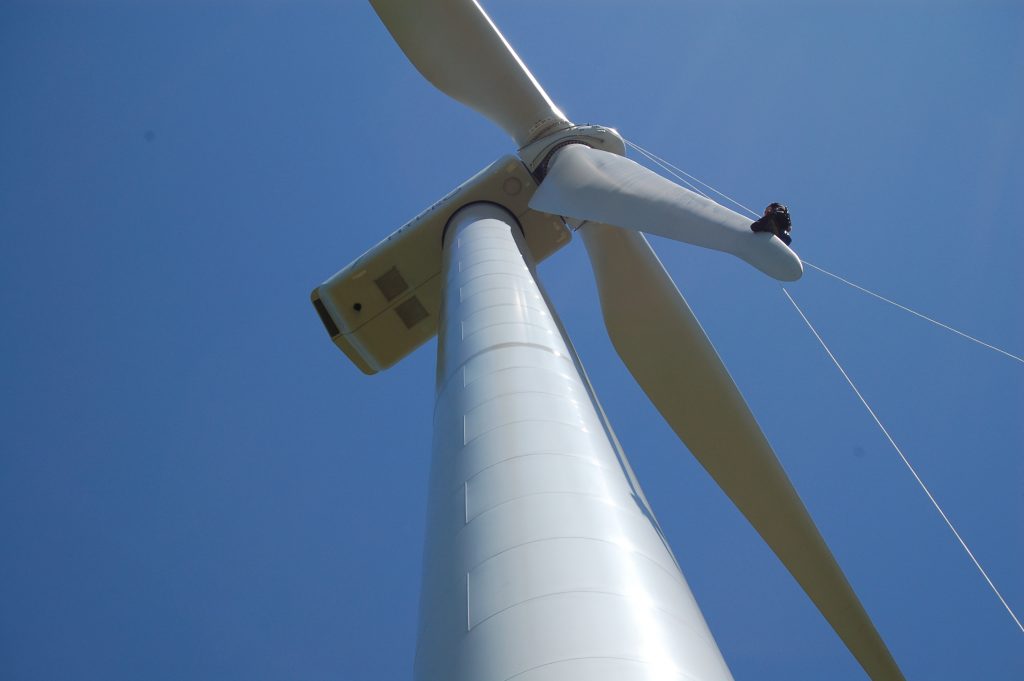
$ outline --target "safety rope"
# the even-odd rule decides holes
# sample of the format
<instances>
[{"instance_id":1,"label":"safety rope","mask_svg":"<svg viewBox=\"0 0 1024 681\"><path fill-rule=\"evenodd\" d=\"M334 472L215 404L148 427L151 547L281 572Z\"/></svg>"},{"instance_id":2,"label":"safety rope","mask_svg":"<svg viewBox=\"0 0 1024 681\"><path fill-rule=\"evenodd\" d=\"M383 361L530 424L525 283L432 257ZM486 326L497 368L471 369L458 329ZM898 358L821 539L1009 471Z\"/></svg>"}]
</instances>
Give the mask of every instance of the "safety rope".
<instances>
[{"instance_id":1,"label":"safety rope","mask_svg":"<svg viewBox=\"0 0 1024 681\"><path fill-rule=\"evenodd\" d=\"M647 150L632 141L624 139L624 142L629 146L650 159L678 179L683 179L678 176L682 175L697 183L750 214L756 219L762 216L736 200L688 173L684 170ZM708 195L699 190L695 190L700 194L710 199ZM682 180L692 187L690 183Z\"/></svg>"},{"instance_id":2,"label":"safety rope","mask_svg":"<svg viewBox=\"0 0 1024 681\"><path fill-rule=\"evenodd\" d=\"M995 351L1024 364L1024 358L1006 351L998 347L982 341L955 328L934 319L861 286L805 260L800 260L804 264L847 285L905 311L984 347Z\"/></svg>"},{"instance_id":3,"label":"safety rope","mask_svg":"<svg viewBox=\"0 0 1024 681\"><path fill-rule=\"evenodd\" d=\"M857 290L889 304L984 347L992 350L1024 364L1024 358L975 337L879 294L806 260L801 259L802 263ZM706 193L693 184L690 180L702 186L751 215L756 220L761 216L743 204L650 151L631 141L624 139L625 144L634 149L657 165L663 170L709 200L714 200Z\"/></svg>"},{"instance_id":4,"label":"safety rope","mask_svg":"<svg viewBox=\"0 0 1024 681\"><path fill-rule=\"evenodd\" d=\"M789 292L783 287L784 293L845 379L879 428L888 440L912 475L954 535L993 592L1013 619L1019 629L1024 633L1024 626L997 588L942 508L910 462L852 380L811 322Z\"/></svg>"},{"instance_id":5,"label":"safety rope","mask_svg":"<svg viewBox=\"0 0 1024 681\"><path fill-rule=\"evenodd\" d=\"M671 175L696 193L710 200L714 200L703 191L680 174L673 170L673 166L659 157L631 142L624 139L625 143L639 152L661 168L667 173Z\"/></svg>"}]
</instances>

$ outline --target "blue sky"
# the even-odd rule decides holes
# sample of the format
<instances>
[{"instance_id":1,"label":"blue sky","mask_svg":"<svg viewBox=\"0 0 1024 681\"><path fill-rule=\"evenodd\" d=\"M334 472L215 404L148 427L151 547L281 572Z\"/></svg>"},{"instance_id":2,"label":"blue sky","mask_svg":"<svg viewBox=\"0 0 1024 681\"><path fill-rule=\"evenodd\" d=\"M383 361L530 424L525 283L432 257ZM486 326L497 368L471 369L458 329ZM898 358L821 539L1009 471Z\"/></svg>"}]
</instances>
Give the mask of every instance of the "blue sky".
<instances>
[{"instance_id":1,"label":"blue sky","mask_svg":"<svg viewBox=\"0 0 1024 681\"><path fill-rule=\"evenodd\" d=\"M0 5L0 200L3 402L0 419L0 669L5 679L399 679L411 676L433 397L434 342L383 374L365 378L331 345L307 300L310 289L513 145L498 129L431 88L410 66L365 2L10 2ZM487 2L485 6L552 97L573 121L605 124L755 208L781 199L795 214L794 245L804 258L1019 355L1024 351L1021 199L1024 195L1024 7L1015 2L584 2ZM1017 679L1024 675L1024 635L1016 628L776 284L730 257L654 238L653 244L706 328L908 679ZM1024 367L813 272L789 288L906 452L1011 605L1024 611ZM617 359L605 335L585 254L576 242L542 265L541 273L736 678L861 680L859 668L794 582L657 415Z\"/></svg>"}]
</instances>

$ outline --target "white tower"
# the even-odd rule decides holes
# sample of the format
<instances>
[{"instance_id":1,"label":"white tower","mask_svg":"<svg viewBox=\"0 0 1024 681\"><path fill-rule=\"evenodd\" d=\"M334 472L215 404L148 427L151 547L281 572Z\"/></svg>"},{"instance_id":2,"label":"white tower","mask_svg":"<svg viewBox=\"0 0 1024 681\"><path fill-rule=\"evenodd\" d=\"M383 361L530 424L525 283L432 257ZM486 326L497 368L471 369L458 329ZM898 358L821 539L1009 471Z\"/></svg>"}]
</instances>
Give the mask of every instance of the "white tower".
<instances>
[{"instance_id":1,"label":"white tower","mask_svg":"<svg viewBox=\"0 0 1024 681\"><path fill-rule=\"evenodd\" d=\"M800 258L772 233L753 233L749 220L626 159L623 141L611 128L572 124L556 107L475 0L370 0L379 16L412 63L434 86L489 118L514 137L519 154L497 160L313 291L313 303L336 345L366 374L384 370L435 335L439 335L434 444L416 672L419 681L720 680L731 677L557 317L535 278L534 264L570 241L569 223L582 233L592 263L606 325L617 352L659 412L797 580L872 679L900 681L903 677L785 474L774 452L692 312L640 231L734 254L771 277L790 282L803 274Z\"/></svg>"},{"instance_id":2,"label":"white tower","mask_svg":"<svg viewBox=\"0 0 1024 681\"><path fill-rule=\"evenodd\" d=\"M440 324L434 438L416 676L420 681L501 679L546 680L704 679L718 681L732 678L632 472L605 419L576 356L534 276L533 264L514 216L491 204L474 204L460 210L450 221L444 251L443 283L444 299Z\"/></svg>"}]
</instances>

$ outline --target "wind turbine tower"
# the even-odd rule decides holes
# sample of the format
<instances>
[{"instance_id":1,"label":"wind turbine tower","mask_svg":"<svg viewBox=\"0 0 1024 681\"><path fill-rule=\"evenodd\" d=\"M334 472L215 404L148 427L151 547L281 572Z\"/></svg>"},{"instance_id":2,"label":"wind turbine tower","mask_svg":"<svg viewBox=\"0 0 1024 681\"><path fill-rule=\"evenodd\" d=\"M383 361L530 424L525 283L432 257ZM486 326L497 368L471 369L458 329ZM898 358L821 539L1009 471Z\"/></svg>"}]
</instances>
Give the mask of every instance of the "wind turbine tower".
<instances>
[{"instance_id":1,"label":"wind turbine tower","mask_svg":"<svg viewBox=\"0 0 1024 681\"><path fill-rule=\"evenodd\" d=\"M609 335L621 358L659 412L791 572L873 680L904 678L820 535L718 355L641 231L734 254L773 278L790 281L803 274L799 257L773 234L751 232L749 220L628 160L621 137L609 127L573 124L557 108L475 0L370 0L376 12L413 65L437 88L488 118L514 138L519 152L497 160L312 291L312 301L334 343L366 374L386 369L437 334L436 404L415 677L420 681L724 681L732 677L563 327L536 275L536 265L580 234L590 257Z\"/></svg>"}]
</instances>

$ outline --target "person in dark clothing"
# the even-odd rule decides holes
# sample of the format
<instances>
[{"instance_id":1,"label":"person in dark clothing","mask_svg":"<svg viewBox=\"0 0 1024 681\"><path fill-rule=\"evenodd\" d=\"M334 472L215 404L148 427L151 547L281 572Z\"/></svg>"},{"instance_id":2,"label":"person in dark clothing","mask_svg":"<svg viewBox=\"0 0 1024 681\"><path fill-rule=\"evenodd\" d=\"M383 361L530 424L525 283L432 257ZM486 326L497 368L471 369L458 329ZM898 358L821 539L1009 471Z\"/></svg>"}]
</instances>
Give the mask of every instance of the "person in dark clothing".
<instances>
[{"instance_id":1,"label":"person in dark clothing","mask_svg":"<svg viewBox=\"0 0 1024 681\"><path fill-rule=\"evenodd\" d=\"M751 230L755 232L771 232L785 243L787 246L791 244L791 236L792 222L787 207L779 203L772 203L765 209L763 217L759 219L751 225Z\"/></svg>"}]
</instances>

